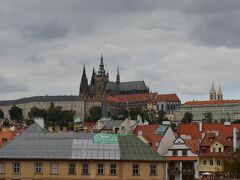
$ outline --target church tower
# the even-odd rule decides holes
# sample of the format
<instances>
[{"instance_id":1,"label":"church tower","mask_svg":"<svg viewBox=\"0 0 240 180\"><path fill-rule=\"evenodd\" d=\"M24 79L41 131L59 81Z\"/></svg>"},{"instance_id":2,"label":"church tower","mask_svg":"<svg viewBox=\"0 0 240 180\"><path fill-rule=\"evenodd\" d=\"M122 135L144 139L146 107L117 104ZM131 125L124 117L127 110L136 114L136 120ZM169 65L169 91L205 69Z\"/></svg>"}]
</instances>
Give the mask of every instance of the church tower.
<instances>
[{"instance_id":1,"label":"church tower","mask_svg":"<svg viewBox=\"0 0 240 180\"><path fill-rule=\"evenodd\" d=\"M88 94L88 80L86 74L85 65L84 65L82 77L80 84L79 96L84 97L86 97Z\"/></svg>"},{"instance_id":2,"label":"church tower","mask_svg":"<svg viewBox=\"0 0 240 180\"><path fill-rule=\"evenodd\" d=\"M223 95L220 83L218 88L217 95L217 100L223 100Z\"/></svg>"},{"instance_id":3,"label":"church tower","mask_svg":"<svg viewBox=\"0 0 240 180\"><path fill-rule=\"evenodd\" d=\"M212 100L216 100L216 92L214 87L214 83L212 82L211 88L209 94L209 100L211 101Z\"/></svg>"}]
</instances>

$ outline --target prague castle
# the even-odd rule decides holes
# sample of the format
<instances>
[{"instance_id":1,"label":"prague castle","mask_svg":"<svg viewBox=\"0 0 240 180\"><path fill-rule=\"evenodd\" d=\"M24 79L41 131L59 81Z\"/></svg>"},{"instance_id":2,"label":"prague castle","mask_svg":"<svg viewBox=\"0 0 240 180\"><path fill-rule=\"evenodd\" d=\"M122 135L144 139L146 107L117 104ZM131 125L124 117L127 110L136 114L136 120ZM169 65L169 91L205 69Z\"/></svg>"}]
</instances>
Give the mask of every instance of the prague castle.
<instances>
[{"instance_id":1,"label":"prague castle","mask_svg":"<svg viewBox=\"0 0 240 180\"><path fill-rule=\"evenodd\" d=\"M120 81L120 77L119 66L117 69L116 81L114 82L110 81L109 78L109 74L105 71L104 67L103 56L101 56L99 68L98 72L96 73L94 67L93 70L90 85L88 83L88 79L87 79L85 66L84 65L82 77L80 85L79 94L80 97L100 97L106 95L115 95L130 94L134 94L149 93L149 89L146 85L144 81L138 81L122 82Z\"/></svg>"}]
</instances>

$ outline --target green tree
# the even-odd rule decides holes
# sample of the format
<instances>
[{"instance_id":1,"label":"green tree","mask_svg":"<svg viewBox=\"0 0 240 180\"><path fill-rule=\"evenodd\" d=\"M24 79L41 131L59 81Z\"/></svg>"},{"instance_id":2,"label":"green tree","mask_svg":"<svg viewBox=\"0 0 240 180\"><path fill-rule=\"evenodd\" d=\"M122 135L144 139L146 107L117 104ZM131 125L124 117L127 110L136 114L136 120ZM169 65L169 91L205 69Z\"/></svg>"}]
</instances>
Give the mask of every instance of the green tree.
<instances>
[{"instance_id":1,"label":"green tree","mask_svg":"<svg viewBox=\"0 0 240 180\"><path fill-rule=\"evenodd\" d=\"M236 120L231 123L233 124L240 124L240 120L238 119L236 119Z\"/></svg>"},{"instance_id":2,"label":"green tree","mask_svg":"<svg viewBox=\"0 0 240 180\"><path fill-rule=\"evenodd\" d=\"M99 106L94 106L90 108L89 111L90 117L90 121L95 122L99 120L101 118L102 114L102 108Z\"/></svg>"},{"instance_id":3,"label":"green tree","mask_svg":"<svg viewBox=\"0 0 240 180\"><path fill-rule=\"evenodd\" d=\"M4 119L4 114L1 108L0 110L0 119Z\"/></svg>"},{"instance_id":4,"label":"green tree","mask_svg":"<svg viewBox=\"0 0 240 180\"><path fill-rule=\"evenodd\" d=\"M203 122L208 123L212 123L213 121L213 114L210 112L206 112L202 115L204 116L203 121Z\"/></svg>"},{"instance_id":5,"label":"green tree","mask_svg":"<svg viewBox=\"0 0 240 180\"><path fill-rule=\"evenodd\" d=\"M70 123L73 122L75 114L75 111L71 110L64 110L66 111L62 111L63 119L65 121Z\"/></svg>"},{"instance_id":6,"label":"green tree","mask_svg":"<svg viewBox=\"0 0 240 180\"><path fill-rule=\"evenodd\" d=\"M45 109L41 109L36 107L32 107L29 113L28 114L29 118L32 119L36 117L41 117L45 119L47 118L47 111Z\"/></svg>"},{"instance_id":7,"label":"green tree","mask_svg":"<svg viewBox=\"0 0 240 180\"><path fill-rule=\"evenodd\" d=\"M191 123L193 120L193 114L191 112L187 112L183 115L185 116L183 117L181 122L184 123Z\"/></svg>"},{"instance_id":8,"label":"green tree","mask_svg":"<svg viewBox=\"0 0 240 180\"><path fill-rule=\"evenodd\" d=\"M158 124L161 124L162 122L163 120L164 122L165 118L166 112L162 110L161 109L158 113L158 117L157 120Z\"/></svg>"},{"instance_id":9,"label":"green tree","mask_svg":"<svg viewBox=\"0 0 240 180\"><path fill-rule=\"evenodd\" d=\"M9 111L10 118L11 120L15 120L17 123L21 123L23 119L22 111L23 110L15 105L13 105Z\"/></svg>"},{"instance_id":10,"label":"green tree","mask_svg":"<svg viewBox=\"0 0 240 180\"><path fill-rule=\"evenodd\" d=\"M51 104L47 111L47 119L48 121L52 121L54 123L58 121L64 120L63 119L63 115L62 110L60 106L55 106L52 102Z\"/></svg>"},{"instance_id":11,"label":"green tree","mask_svg":"<svg viewBox=\"0 0 240 180\"><path fill-rule=\"evenodd\" d=\"M224 162L224 172L228 177L229 178L240 178L240 152L238 151L239 152L234 152L232 156L226 160Z\"/></svg>"}]
</instances>

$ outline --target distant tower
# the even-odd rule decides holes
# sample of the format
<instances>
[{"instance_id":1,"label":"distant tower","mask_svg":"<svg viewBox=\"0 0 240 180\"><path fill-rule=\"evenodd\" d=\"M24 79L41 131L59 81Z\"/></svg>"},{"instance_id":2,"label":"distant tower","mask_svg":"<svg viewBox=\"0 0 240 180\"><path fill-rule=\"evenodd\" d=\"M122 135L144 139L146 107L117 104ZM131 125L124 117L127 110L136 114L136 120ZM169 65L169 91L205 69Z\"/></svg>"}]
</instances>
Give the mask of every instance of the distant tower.
<instances>
[{"instance_id":1,"label":"distant tower","mask_svg":"<svg viewBox=\"0 0 240 180\"><path fill-rule=\"evenodd\" d=\"M212 82L211 88L209 94L209 100L211 101L212 100L216 100L216 92L214 87L214 83Z\"/></svg>"},{"instance_id":2,"label":"distant tower","mask_svg":"<svg viewBox=\"0 0 240 180\"><path fill-rule=\"evenodd\" d=\"M119 66L118 64L117 70L116 83L119 84L120 82L120 75L119 70Z\"/></svg>"},{"instance_id":3,"label":"distant tower","mask_svg":"<svg viewBox=\"0 0 240 180\"><path fill-rule=\"evenodd\" d=\"M95 68L93 66L93 69L91 81L91 85L94 85L95 81L95 77L96 73L95 72Z\"/></svg>"},{"instance_id":4,"label":"distant tower","mask_svg":"<svg viewBox=\"0 0 240 180\"><path fill-rule=\"evenodd\" d=\"M80 84L79 96L84 97L86 97L88 94L88 80L86 74L85 65L84 65L82 77Z\"/></svg>"},{"instance_id":5,"label":"distant tower","mask_svg":"<svg viewBox=\"0 0 240 180\"><path fill-rule=\"evenodd\" d=\"M99 66L98 75L100 75L104 76L105 74L105 72L103 60L103 55L101 55L100 65Z\"/></svg>"},{"instance_id":6,"label":"distant tower","mask_svg":"<svg viewBox=\"0 0 240 180\"><path fill-rule=\"evenodd\" d=\"M217 95L217 100L223 100L223 94L221 88L221 87L220 83L218 88Z\"/></svg>"}]
</instances>

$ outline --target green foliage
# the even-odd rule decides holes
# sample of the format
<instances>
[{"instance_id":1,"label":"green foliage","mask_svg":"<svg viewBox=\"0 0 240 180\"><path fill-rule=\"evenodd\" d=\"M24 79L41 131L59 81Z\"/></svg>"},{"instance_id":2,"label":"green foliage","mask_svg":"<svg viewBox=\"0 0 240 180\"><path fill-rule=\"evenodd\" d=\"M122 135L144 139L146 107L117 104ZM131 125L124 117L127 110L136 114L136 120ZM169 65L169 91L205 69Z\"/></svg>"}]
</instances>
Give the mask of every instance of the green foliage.
<instances>
[{"instance_id":1,"label":"green foliage","mask_svg":"<svg viewBox=\"0 0 240 180\"><path fill-rule=\"evenodd\" d=\"M212 123L213 121L213 114L211 112L207 112L203 114L204 118L203 117L203 122L208 123Z\"/></svg>"},{"instance_id":2,"label":"green foliage","mask_svg":"<svg viewBox=\"0 0 240 180\"><path fill-rule=\"evenodd\" d=\"M73 122L75 114L75 111L71 110L66 110L62 111L63 120L67 122Z\"/></svg>"},{"instance_id":3,"label":"green foliage","mask_svg":"<svg viewBox=\"0 0 240 180\"><path fill-rule=\"evenodd\" d=\"M29 118L32 119L36 117L41 117L45 119L47 118L47 111L45 109L41 109L36 107L32 107L29 113L28 114Z\"/></svg>"},{"instance_id":4,"label":"green foliage","mask_svg":"<svg viewBox=\"0 0 240 180\"><path fill-rule=\"evenodd\" d=\"M234 121L233 120L232 124L240 124L240 120L238 119Z\"/></svg>"},{"instance_id":5,"label":"green foliage","mask_svg":"<svg viewBox=\"0 0 240 180\"><path fill-rule=\"evenodd\" d=\"M10 117L11 120L15 120L17 123L21 123L23 119L22 111L23 110L15 105L13 105L9 111Z\"/></svg>"},{"instance_id":6,"label":"green foliage","mask_svg":"<svg viewBox=\"0 0 240 180\"><path fill-rule=\"evenodd\" d=\"M240 178L240 153L239 151L234 153L233 154L231 157L224 161L224 172L228 177L229 178Z\"/></svg>"},{"instance_id":7,"label":"green foliage","mask_svg":"<svg viewBox=\"0 0 240 180\"><path fill-rule=\"evenodd\" d=\"M94 106L89 109L90 119L91 122L95 122L99 120L101 118L102 114L102 108L99 106Z\"/></svg>"},{"instance_id":8,"label":"green foliage","mask_svg":"<svg viewBox=\"0 0 240 180\"><path fill-rule=\"evenodd\" d=\"M184 123L191 123L193 120L193 114L191 112L187 112L183 115L185 116L183 117L181 122Z\"/></svg>"},{"instance_id":9,"label":"green foliage","mask_svg":"<svg viewBox=\"0 0 240 180\"><path fill-rule=\"evenodd\" d=\"M165 118L166 112L162 110L161 110L158 112L158 116L157 120L158 124L162 124L162 121L165 121L167 119Z\"/></svg>"},{"instance_id":10,"label":"green foliage","mask_svg":"<svg viewBox=\"0 0 240 180\"><path fill-rule=\"evenodd\" d=\"M5 120L3 122L3 127L9 127L9 123L10 125L9 121Z\"/></svg>"},{"instance_id":11,"label":"green foliage","mask_svg":"<svg viewBox=\"0 0 240 180\"><path fill-rule=\"evenodd\" d=\"M57 106L56 108L52 102L51 104L47 111L47 120L50 121L55 122L59 121L63 119L62 111L61 107Z\"/></svg>"},{"instance_id":12,"label":"green foliage","mask_svg":"<svg viewBox=\"0 0 240 180\"><path fill-rule=\"evenodd\" d=\"M2 110L0 108L0 119L4 119L4 114Z\"/></svg>"}]
</instances>

